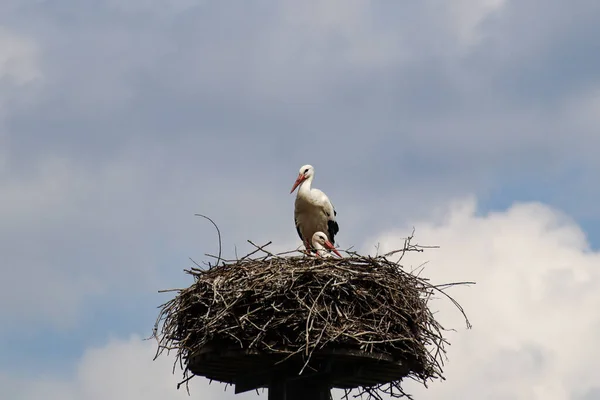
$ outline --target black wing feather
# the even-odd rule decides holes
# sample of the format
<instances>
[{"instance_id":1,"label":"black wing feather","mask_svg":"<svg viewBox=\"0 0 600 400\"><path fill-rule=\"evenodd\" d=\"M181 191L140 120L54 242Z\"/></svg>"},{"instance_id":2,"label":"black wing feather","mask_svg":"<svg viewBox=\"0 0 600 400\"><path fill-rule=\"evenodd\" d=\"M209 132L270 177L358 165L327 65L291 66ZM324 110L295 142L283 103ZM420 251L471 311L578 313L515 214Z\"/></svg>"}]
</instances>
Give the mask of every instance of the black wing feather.
<instances>
[{"instance_id":1,"label":"black wing feather","mask_svg":"<svg viewBox=\"0 0 600 400\"><path fill-rule=\"evenodd\" d=\"M296 229L299 236L302 241L304 242L304 239L302 235L298 224L296 224Z\"/></svg>"},{"instance_id":2,"label":"black wing feather","mask_svg":"<svg viewBox=\"0 0 600 400\"><path fill-rule=\"evenodd\" d=\"M332 220L328 220L328 235L333 245L334 243L335 245L335 238L334 240L335 235L339 232L339 226L337 222Z\"/></svg>"}]
</instances>

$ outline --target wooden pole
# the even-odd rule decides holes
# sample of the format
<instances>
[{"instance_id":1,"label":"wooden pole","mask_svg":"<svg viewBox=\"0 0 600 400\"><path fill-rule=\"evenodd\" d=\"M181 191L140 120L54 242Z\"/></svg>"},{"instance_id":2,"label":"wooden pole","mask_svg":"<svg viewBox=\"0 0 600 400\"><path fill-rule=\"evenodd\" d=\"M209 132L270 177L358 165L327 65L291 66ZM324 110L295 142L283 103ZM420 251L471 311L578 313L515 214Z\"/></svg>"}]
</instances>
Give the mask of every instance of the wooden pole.
<instances>
[{"instance_id":1,"label":"wooden pole","mask_svg":"<svg viewBox=\"0 0 600 400\"><path fill-rule=\"evenodd\" d=\"M268 388L268 400L286 400L286 390L285 392L286 386L284 380L279 380L273 379L270 384Z\"/></svg>"},{"instance_id":2,"label":"wooden pole","mask_svg":"<svg viewBox=\"0 0 600 400\"><path fill-rule=\"evenodd\" d=\"M320 377L314 377L312 378L288 380L282 379L273 379L268 389L268 400L330 400L330 387L327 381L324 380Z\"/></svg>"}]
</instances>

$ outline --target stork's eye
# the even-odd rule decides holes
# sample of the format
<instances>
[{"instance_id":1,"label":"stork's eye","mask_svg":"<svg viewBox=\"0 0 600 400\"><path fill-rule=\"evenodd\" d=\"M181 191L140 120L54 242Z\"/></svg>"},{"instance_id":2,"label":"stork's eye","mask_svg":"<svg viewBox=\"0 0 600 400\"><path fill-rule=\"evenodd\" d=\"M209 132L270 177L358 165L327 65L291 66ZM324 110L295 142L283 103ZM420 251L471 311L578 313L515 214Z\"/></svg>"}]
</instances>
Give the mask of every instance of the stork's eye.
<instances>
[{"instance_id":1,"label":"stork's eye","mask_svg":"<svg viewBox=\"0 0 600 400\"><path fill-rule=\"evenodd\" d=\"M306 169L304 170L304 174L305 174L310 170Z\"/></svg>"}]
</instances>

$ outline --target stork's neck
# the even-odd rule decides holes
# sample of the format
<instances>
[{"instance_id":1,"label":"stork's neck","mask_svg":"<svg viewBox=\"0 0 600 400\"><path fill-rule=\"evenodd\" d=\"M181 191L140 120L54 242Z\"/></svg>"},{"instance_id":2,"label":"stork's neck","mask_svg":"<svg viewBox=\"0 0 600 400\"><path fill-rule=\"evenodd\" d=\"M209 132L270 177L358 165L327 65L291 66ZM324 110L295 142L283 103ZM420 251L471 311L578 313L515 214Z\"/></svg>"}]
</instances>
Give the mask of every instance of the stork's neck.
<instances>
[{"instance_id":1,"label":"stork's neck","mask_svg":"<svg viewBox=\"0 0 600 400\"><path fill-rule=\"evenodd\" d=\"M313 179L314 176L310 176L305 180L301 183L298 189L298 195L303 197L307 197L310 196L311 187Z\"/></svg>"}]
</instances>

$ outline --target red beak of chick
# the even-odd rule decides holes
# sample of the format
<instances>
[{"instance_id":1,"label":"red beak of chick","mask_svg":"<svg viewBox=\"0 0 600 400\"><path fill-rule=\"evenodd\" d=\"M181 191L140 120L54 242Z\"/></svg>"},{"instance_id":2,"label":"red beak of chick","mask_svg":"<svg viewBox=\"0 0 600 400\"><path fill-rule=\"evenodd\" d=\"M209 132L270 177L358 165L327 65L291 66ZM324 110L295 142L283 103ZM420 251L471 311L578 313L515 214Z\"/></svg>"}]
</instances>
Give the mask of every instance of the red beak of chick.
<instances>
[{"instance_id":1,"label":"red beak of chick","mask_svg":"<svg viewBox=\"0 0 600 400\"><path fill-rule=\"evenodd\" d=\"M341 258L344 258L341 255L333 245L330 241L325 241L324 246L332 251Z\"/></svg>"},{"instance_id":2,"label":"red beak of chick","mask_svg":"<svg viewBox=\"0 0 600 400\"><path fill-rule=\"evenodd\" d=\"M294 191L297 187L299 185L307 178L304 175L300 173L297 178L290 192L290 194L294 192Z\"/></svg>"}]
</instances>

